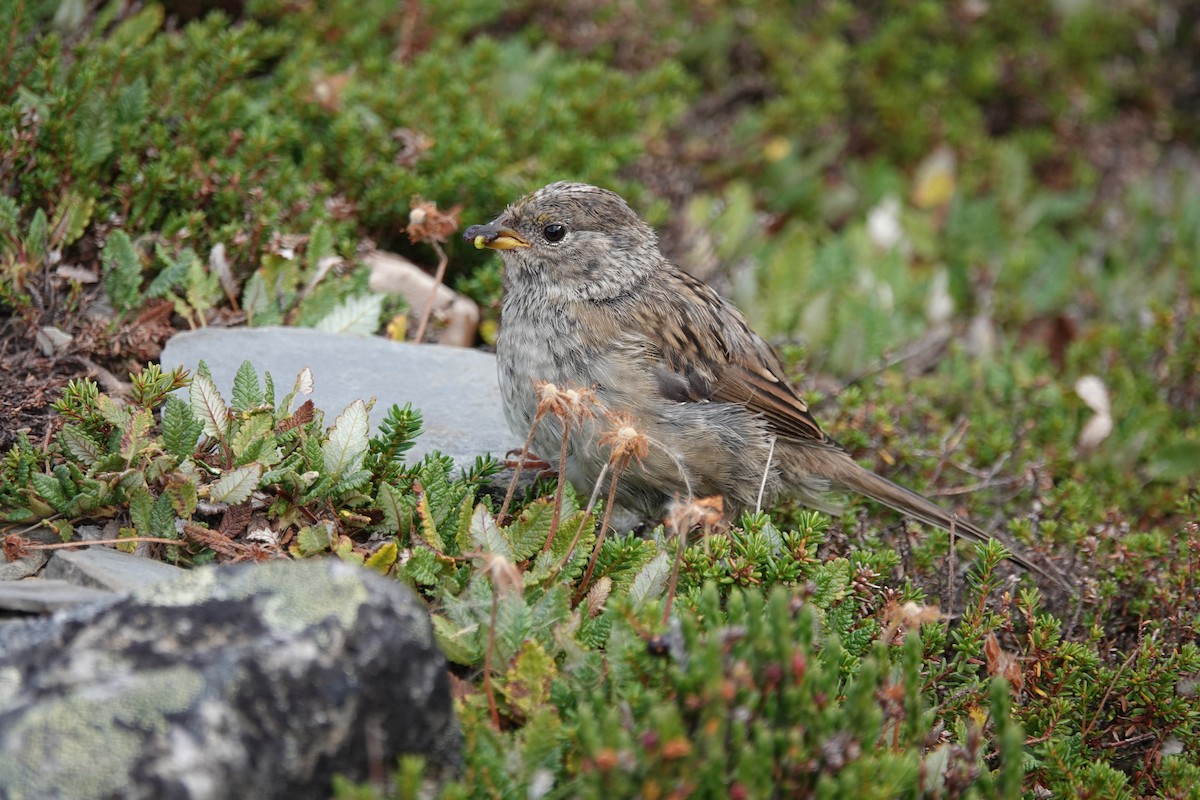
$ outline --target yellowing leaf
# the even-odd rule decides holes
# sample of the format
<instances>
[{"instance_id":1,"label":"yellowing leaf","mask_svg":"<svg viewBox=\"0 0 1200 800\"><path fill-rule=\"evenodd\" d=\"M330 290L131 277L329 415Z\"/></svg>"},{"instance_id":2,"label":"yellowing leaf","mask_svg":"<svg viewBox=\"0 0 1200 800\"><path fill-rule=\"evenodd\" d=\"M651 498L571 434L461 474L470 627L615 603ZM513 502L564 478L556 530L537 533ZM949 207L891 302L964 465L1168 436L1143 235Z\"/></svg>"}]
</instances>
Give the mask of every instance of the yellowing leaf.
<instances>
[{"instance_id":1,"label":"yellowing leaf","mask_svg":"<svg viewBox=\"0 0 1200 800\"><path fill-rule=\"evenodd\" d=\"M918 208L927 209L942 207L948 204L956 191L956 156L949 147L942 145L927 156L918 167L914 179L912 201Z\"/></svg>"}]
</instances>

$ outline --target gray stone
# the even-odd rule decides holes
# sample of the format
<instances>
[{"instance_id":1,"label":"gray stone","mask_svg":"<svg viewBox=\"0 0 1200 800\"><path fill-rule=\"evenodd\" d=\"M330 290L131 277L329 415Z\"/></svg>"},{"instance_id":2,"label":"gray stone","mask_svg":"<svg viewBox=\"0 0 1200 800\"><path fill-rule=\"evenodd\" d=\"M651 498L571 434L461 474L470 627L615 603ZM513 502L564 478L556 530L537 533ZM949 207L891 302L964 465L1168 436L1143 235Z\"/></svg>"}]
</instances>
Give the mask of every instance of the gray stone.
<instances>
[{"instance_id":1,"label":"gray stone","mask_svg":"<svg viewBox=\"0 0 1200 800\"><path fill-rule=\"evenodd\" d=\"M201 359L205 360L222 395L229 399L235 374L243 360L250 360L260 377L265 370L272 374L278 400L291 390L296 376L304 366L312 369L315 385L311 400L324 411L327 426L354 399L378 398L370 419L375 428L392 405L410 403L424 415L424 431L407 457L413 462L434 449L452 457L459 466L470 465L478 454L490 453L500 456L521 443L506 427L497 382L494 356L477 350L395 342L381 338L328 333L306 328L266 327L222 329L210 328L178 334L168 341L159 360L166 369L182 365L193 371Z\"/></svg>"},{"instance_id":2,"label":"gray stone","mask_svg":"<svg viewBox=\"0 0 1200 800\"><path fill-rule=\"evenodd\" d=\"M178 567L148 558L141 557L103 546L96 546L83 549L66 549L56 551L42 573L42 577L67 581L76 585L118 592L128 592L166 580L179 577L185 572Z\"/></svg>"},{"instance_id":3,"label":"gray stone","mask_svg":"<svg viewBox=\"0 0 1200 800\"><path fill-rule=\"evenodd\" d=\"M14 581L37 574L49 560L52 551L41 549L29 549L22 557L11 561L0 557L0 582L7 581ZM42 544L61 543L61 538L50 529L45 527L40 527L29 531L24 531L21 535L35 543Z\"/></svg>"},{"instance_id":4,"label":"gray stone","mask_svg":"<svg viewBox=\"0 0 1200 800\"><path fill-rule=\"evenodd\" d=\"M328 798L335 773L359 781L391 769L401 754L423 754L433 777L454 773L460 764L460 735L453 715L445 660L436 647L425 605L405 585L333 559L199 569L124 597L39 620L0 625L0 753L0 797L143 798Z\"/></svg>"},{"instance_id":5,"label":"gray stone","mask_svg":"<svg viewBox=\"0 0 1200 800\"><path fill-rule=\"evenodd\" d=\"M0 610L33 613L46 613L60 609L109 597L111 593L94 588L84 587L62 580L48 580L40 578L27 578L22 580L0 582Z\"/></svg>"}]
</instances>

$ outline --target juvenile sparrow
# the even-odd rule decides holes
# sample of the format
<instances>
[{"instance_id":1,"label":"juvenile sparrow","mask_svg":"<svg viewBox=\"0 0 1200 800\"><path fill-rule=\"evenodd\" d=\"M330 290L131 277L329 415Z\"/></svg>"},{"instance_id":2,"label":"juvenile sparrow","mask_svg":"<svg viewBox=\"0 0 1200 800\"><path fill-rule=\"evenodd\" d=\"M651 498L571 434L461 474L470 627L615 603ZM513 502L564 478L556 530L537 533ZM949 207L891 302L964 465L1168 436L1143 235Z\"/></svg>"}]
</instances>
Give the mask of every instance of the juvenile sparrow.
<instances>
[{"instance_id":1,"label":"juvenile sparrow","mask_svg":"<svg viewBox=\"0 0 1200 800\"><path fill-rule=\"evenodd\" d=\"M787 378L778 356L748 325L741 313L705 284L676 267L659 252L655 232L612 191L581 183L557 182L518 200L490 224L470 226L463 237L477 247L499 250L505 264L505 294L497 348L499 384L509 428L524 438L536 415L535 381L594 390L599 407L626 414L650 441L649 453L620 476L616 504L645 518L662 519L665 504L674 497L723 496L730 512L754 508L765 477L764 503L786 494L815 509L832 510L824 495L832 488L853 490L919 520L983 542L989 538L983 530L950 514L925 498L863 468L825 434ZM611 424L598 417L570 430L566 462L556 465L581 492L589 493L609 455L598 443L602 430ZM539 424L531 449L542 457L558 457L562 432L558 420L547 415ZM1012 560L1044 575L1044 570L1016 556Z\"/></svg>"}]
</instances>

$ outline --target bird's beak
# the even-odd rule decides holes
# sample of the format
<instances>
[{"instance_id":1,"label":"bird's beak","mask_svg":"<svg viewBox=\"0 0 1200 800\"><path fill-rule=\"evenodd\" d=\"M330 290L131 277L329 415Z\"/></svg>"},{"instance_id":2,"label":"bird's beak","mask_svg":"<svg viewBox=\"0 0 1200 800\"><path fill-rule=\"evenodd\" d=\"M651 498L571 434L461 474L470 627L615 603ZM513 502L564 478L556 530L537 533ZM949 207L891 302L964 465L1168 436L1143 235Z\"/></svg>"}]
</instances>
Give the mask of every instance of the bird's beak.
<instances>
[{"instance_id":1,"label":"bird's beak","mask_svg":"<svg viewBox=\"0 0 1200 800\"><path fill-rule=\"evenodd\" d=\"M472 242L477 249L488 248L498 250L507 250L531 247L530 243L509 227L503 226L494 221L486 225L475 225L468 228L464 234L464 240Z\"/></svg>"}]
</instances>

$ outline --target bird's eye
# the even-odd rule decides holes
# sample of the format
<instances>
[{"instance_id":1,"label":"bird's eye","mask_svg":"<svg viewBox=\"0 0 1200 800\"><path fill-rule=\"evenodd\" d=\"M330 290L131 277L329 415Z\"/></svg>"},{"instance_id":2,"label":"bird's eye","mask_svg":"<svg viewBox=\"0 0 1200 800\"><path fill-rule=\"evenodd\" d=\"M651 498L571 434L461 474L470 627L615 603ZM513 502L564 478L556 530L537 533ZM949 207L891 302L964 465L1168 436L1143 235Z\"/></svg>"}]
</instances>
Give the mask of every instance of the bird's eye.
<instances>
[{"instance_id":1,"label":"bird's eye","mask_svg":"<svg viewBox=\"0 0 1200 800\"><path fill-rule=\"evenodd\" d=\"M561 241L567 232L566 226L559 223L550 223L543 228L543 236L548 242L553 243Z\"/></svg>"}]
</instances>

